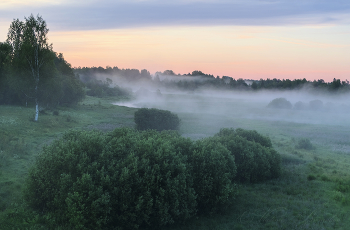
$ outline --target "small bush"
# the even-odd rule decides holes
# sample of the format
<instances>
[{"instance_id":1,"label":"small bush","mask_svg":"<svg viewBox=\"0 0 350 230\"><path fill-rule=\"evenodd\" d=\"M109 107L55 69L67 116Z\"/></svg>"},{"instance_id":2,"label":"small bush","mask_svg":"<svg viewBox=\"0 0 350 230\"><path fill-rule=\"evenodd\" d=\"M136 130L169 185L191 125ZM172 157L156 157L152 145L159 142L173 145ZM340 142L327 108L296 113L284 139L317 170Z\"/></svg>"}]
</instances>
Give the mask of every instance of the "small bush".
<instances>
[{"instance_id":1,"label":"small bush","mask_svg":"<svg viewBox=\"0 0 350 230\"><path fill-rule=\"evenodd\" d=\"M297 149L301 149L310 150L314 149L314 147L311 143L309 139L305 138L299 140L297 145L296 146Z\"/></svg>"},{"instance_id":2,"label":"small bush","mask_svg":"<svg viewBox=\"0 0 350 230\"><path fill-rule=\"evenodd\" d=\"M60 111L57 110L53 111L53 115L56 116L60 115L59 114L59 112Z\"/></svg>"},{"instance_id":3,"label":"small bush","mask_svg":"<svg viewBox=\"0 0 350 230\"><path fill-rule=\"evenodd\" d=\"M289 101L284 98L278 98L274 99L269 103L267 107L269 108L284 109L291 109L292 107L292 105L290 101Z\"/></svg>"},{"instance_id":4,"label":"small bush","mask_svg":"<svg viewBox=\"0 0 350 230\"><path fill-rule=\"evenodd\" d=\"M142 108L135 112L134 119L136 126L137 129L140 130L154 129L158 131L167 130L178 130L180 124L180 120L177 115L172 113L169 111L165 110L161 110L153 108L150 109L146 108Z\"/></svg>"}]
</instances>

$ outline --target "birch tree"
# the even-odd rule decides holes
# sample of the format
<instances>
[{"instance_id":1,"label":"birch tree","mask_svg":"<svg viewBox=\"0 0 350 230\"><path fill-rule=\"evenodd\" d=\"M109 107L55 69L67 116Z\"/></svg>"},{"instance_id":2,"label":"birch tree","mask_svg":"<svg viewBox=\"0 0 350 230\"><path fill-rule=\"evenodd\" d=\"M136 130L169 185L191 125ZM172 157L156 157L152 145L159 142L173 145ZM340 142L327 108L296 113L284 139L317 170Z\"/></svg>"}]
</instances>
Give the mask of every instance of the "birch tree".
<instances>
[{"instance_id":1,"label":"birch tree","mask_svg":"<svg viewBox=\"0 0 350 230\"><path fill-rule=\"evenodd\" d=\"M12 45L13 53L13 62L18 64L14 64L17 72L21 77L19 85L20 90L25 94L27 98L32 98L35 102L35 116L34 120L38 122L40 97L39 96L40 88L43 76L50 77L49 74L43 74L44 65L48 65L53 64L53 60L55 55L52 49L52 45L48 43L47 35L49 31L45 22L39 14L36 18L32 15L31 15L22 22L17 19L12 22L9 30L7 42Z\"/></svg>"}]
</instances>

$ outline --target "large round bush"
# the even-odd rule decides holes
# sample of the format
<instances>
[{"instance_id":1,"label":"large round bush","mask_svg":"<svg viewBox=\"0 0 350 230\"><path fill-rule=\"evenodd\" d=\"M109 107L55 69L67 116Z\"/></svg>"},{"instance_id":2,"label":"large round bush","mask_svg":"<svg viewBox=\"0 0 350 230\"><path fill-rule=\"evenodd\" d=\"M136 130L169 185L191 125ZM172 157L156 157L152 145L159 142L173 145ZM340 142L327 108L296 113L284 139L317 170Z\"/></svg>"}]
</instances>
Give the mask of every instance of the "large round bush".
<instances>
[{"instance_id":1,"label":"large round bush","mask_svg":"<svg viewBox=\"0 0 350 230\"><path fill-rule=\"evenodd\" d=\"M118 129L106 135L95 132L71 132L44 149L30 173L27 181L26 198L30 205L42 213L51 218L51 223L67 223L67 226L79 229L136 229L140 226L148 226L157 227L176 222L181 222L196 214L196 195L191 174L187 166L187 156L178 153L169 139L181 138L170 134L166 135L155 132L139 133L129 129Z\"/></svg>"},{"instance_id":2,"label":"large round bush","mask_svg":"<svg viewBox=\"0 0 350 230\"><path fill-rule=\"evenodd\" d=\"M180 124L180 120L177 115L166 110L161 110L153 108L150 109L146 108L142 108L135 112L134 116L134 120L136 124L136 128L139 130L143 130L152 129L160 131L165 130L176 130L178 129Z\"/></svg>"}]
</instances>

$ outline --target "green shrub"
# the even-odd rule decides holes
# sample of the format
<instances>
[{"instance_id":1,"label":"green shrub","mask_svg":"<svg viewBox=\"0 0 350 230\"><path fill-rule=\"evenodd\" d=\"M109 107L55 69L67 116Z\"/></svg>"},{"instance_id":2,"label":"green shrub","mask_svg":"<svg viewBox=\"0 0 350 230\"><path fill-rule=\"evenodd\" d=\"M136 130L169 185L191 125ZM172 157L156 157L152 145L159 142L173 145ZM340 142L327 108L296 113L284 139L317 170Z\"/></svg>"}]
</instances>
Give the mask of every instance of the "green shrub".
<instances>
[{"instance_id":1,"label":"green shrub","mask_svg":"<svg viewBox=\"0 0 350 230\"><path fill-rule=\"evenodd\" d=\"M178 129L180 124L180 120L177 115L172 113L169 111L165 110L161 110L153 108L150 109L146 108L142 108L135 112L134 119L136 126L137 129L140 130L154 129L158 131L167 130L176 130Z\"/></svg>"},{"instance_id":2,"label":"green shrub","mask_svg":"<svg viewBox=\"0 0 350 230\"><path fill-rule=\"evenodd\" d=\"M231 204L236 194L236 190L234 182L233 182L236 175L236 167L233 155L221 144L217 142L215 138L208 138L196 142L193 147L193 150L189 156L189 160L192 172L194 184L194 188L198 197L197 198L199 212L211 212L218 211L227 207Z\"/></svg>"},{"instance_id":3,"label":"green shrub","mask_svg":"<svg viewBox=\"0 0 350 230\"><path fill-rule=\"evenodd\" d=\"M289 101L284 98L278 98L274 99L269 103L267 107L271 108L284 109L291 109L292 107L292 105L290 101Z\"/></svg>"},{"instance_id":4,"label":"green shrub","mask_svg":"<svg viewBox=\"0 0 350 230\"><path fill-rule=\"evenodd\" d=\"M305 138L299 140L297 145L296 146L297 149L301 149L310 150L314 149L314 147L311 143L309 139Z\"/></svg>"},{"instance_id":5,"label":"green shrub","mask_svg":"<svg viewBox=\"0 0 350 230\"><path fill-rule=\"evenodd\" d=\"M97 132L70 132L64 135L62 139L54 142L51 146L45 147L40 155L39 155L34 167L29 172L25 193L25 197L29 205L41 213L45 213L47 216L52 218L52 222L61 223L68 223L74 226L78 229L83 229L88 226L92 228L100 228L108 223L108 219L110 195L108 190L104 189L102 182L105 175L101 175L101 169L103 173L103 162L101 162L100 156L106 143L104 136Z\"/></svg>"},{"instance_id":6,"label":"green shrub","mask_svg":"<svg viewBox=\"0 0 350 230\"><path fill-rule=\"evenodd\" d=\"M63 138L46 147L40 155L35 165L31 170L27 181L26 198L29 204L35 209L51 217L51 223L67 223L77 229L111 229L115 227L121 227L127 229L136 229L140 226L160 226L185 220L196 214L196 196L191 175L187 165L187 157L175 151L182 148L182 142L188 143L187 139L169 141L169 139L183 139L171 133L164 134L151 131L141 133L128 129L118 129L106 135L96 132L72 132L65 134ZM176 149L173 143L179 143Z\"/></svg>"},{"instance_id":7,"label":"green shrub","mask_svg":"<svg viewBox=\"0 0 350 230\"><path fill-rule=\"evenodd\" d=\"M239 128L237 129L236 130L236 134L239 136L243 137L249 141L253 141L262 145L263 146L271 148L272 146L271 139L258 133L257 131L253 130L246 130Z\"/></svg>"},{"instance_id":8,"label":"green shrub","mask_svg":"<svg viewBox=\"0 0 350 230\"><path fill-rule=\"evenodd\" d=\"M177 153L174 144L174 139L182 139L181 137L171 133L166 133L160 134L155 131L139 132L123 129L117 129L112 134L112 138L109 142L106 153L112 154L113 158L120 159L124 159L111 168L112 172L116 166L121 171L114 174L113 178L116 178L116 182L121 188L116 191L115 202L112 216L116 216L115 224L121 223L125 226L135 223L135 227L142 225L146 225L154 227L183 221L196 214L196 195L192 183L192 177L188 169L185 155ZM124 131L124 135L120 134Z\"/></svg>"},{"instance_id":9,"label":"green shrub","mask_svg":"<svg viewBox=\"0 0 350 230\"><path fill-rule=\"evenodd\" d=\"M235 180L239 182L257 182L278 177L281 172L281 159L279 154L275 150L270 147L271 143L268 137L264 137L253 131L249 131L238 129L238 131L234 131L233 129L221 129L219 133L214 136L218 139L216 141L224 145L234 156L237 169L237 174ZM264 145L260 144L261 140ZM254 134L252 135L246 135L248 134Z\"/></svg>"}]
</instances>

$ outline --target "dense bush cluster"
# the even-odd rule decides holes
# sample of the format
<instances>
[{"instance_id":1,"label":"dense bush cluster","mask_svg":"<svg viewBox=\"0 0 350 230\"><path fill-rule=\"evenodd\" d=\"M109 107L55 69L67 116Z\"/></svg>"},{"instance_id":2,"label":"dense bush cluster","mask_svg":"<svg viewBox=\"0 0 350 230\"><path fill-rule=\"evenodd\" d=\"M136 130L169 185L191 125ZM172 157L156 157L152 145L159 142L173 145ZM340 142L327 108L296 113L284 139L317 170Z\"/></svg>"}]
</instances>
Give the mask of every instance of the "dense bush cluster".
<instances>
[{"instance_id":1,"label":"dense bush cluster","mask_svg":"<svg viewBox=\"0 0 350 230\"><path fill-rule=\"evenodd\" d=\"M278 154L270 147L264 146L259 142L268 143L265 137L260 136L254 131L223 129L216 136L197 141L184 138L172 131L159 132L152 130L140 132L132 129L122 128L109 133L101 133L94 131L85 132L72 131L65 134L61 139L54 142L43 150L29 174L25 191L25 197L29 205L44 215L48 225L54 227L61 225L66 228L83 229L136 229L140 227L150 227L155 228L174 223L182 222L200 213L210 213L223 210L232 204L237 193L236 183L250 181L255 182L278 176L280 167Z\"/></svg>"},{"instance_id":2,"label":"dense bush cluster","mask_svg":"<svg viewBox=\"0 0 350 230\"><path fill-rule=\"evenodd\" d=\"M291 109L292 107L292 106L291 102L287 100L284 98L278 98L274 99L269 103L267 107L271 108L282 109Z\"/></svg>"},{"instance_id":3,"label":"dense bush cluster","mask_svg":"<svg viewBox=\"0 0 350 230\"><path fill-rule=\"evenodd\" d=\"M177 115L166 110L161 110L153 108L150 109L146 108L142 108L137 111L136 111L134 116L134 120L136 124L136 128L139 130L143 130L152 129L159 131L166 130L176 130L178 129L180 124L180 120L178 116Z\"/></svg>"},{"instance_id":4,"label":"dense bush cluster","mask_svg":"<svg viewBox=\"0 0 350 230\"><path fill-rule=\"evenodd\" d=\"M278 177L281 172L280 163L281 161L280 156L272 147L270 139L259 134L256 131L239 129L236 130L232 129L221 129L219 133L215 135L216 141L224 145L231 153L235 157L235 161L237 168L237 174L235 180L238 182L257 182Z\"/></svg>"}]
</instances>

